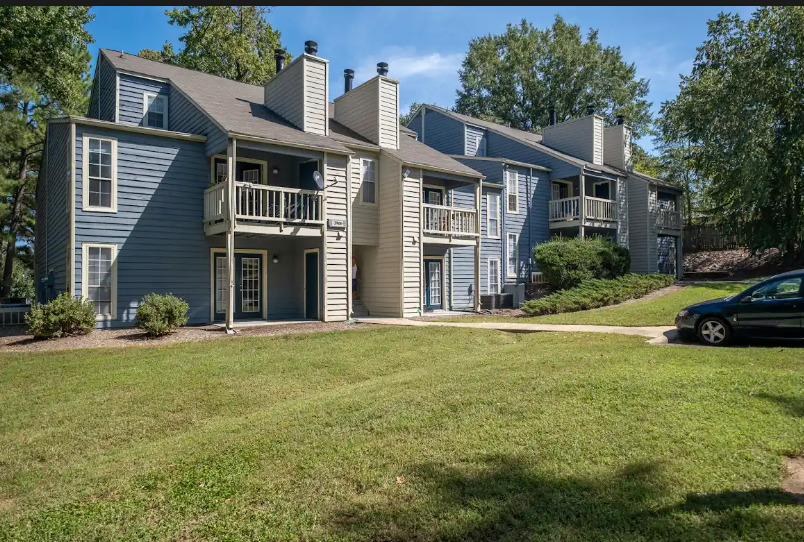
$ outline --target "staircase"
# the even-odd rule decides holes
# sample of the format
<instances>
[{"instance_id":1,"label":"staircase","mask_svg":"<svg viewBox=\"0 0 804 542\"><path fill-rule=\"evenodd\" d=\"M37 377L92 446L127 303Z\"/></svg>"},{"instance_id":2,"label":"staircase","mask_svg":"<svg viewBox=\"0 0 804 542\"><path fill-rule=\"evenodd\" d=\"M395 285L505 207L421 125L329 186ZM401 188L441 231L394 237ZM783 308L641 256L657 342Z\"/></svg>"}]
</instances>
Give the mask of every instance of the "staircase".
<instances>
[{"instance_id":1,"label":"staircase","mask_svg":"<svg viewBox=\"0 0 804 542\"><path fill-rule=\"evenodd\" d=\"M351 318L369 317L370 313L363 303L359 296L354 295L352 299L352 311Z\"/></svg>"}]
</instances>

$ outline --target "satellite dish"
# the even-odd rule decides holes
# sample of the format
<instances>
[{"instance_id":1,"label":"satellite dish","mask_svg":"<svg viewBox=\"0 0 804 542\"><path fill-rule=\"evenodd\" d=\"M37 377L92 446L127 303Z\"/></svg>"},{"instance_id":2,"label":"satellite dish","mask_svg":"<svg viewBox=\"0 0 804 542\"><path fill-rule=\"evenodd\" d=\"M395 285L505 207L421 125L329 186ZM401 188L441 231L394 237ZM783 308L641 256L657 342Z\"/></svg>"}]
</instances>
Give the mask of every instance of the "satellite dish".
<instances>
[{"instance_id":1,"label":"satellite dish","mask_svg":"<svg viewBox=\"0 0 804 542\"><path fill-rule=\"evenodd\" d=\"M323 190L324 188L324 180L322 175L318 171L314 171L313 174L313 180L315 184L317 190Z\"/></svg>"}]
</instances>

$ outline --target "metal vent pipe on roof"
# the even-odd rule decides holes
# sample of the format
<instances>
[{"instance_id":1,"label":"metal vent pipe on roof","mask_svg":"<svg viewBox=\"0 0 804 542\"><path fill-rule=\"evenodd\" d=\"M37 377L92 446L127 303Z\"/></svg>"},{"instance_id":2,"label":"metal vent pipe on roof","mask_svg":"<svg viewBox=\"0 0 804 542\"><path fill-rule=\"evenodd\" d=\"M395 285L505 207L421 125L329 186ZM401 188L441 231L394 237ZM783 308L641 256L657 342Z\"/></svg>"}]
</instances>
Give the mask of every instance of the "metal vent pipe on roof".
<instances>
[{"instance_id":1,"label":"metal vent pipe on roof","mask_svg":"<svg viewBox=\"0 0 804 542\"><path fill-rule=\"evenodd\" d=\"M344 69L344 94L352 90L352 85L354 77L354 70L350 69Z\"/></svg>"},{"instance_id":2,"label":"metal vent pipe on roof","mask_svg":"<svg viewBox=\"0 0 804 542\"><path fill-rule=\"evenodd\" d=\"M377 64L377 72L378 74L383 76L387 76L388 72L388 63L384 62L380 62L378 63Z\"/></svg>"},{"instance_id":3,"label":"metal vent pipe on roof","mask_svg":"<svg viewBox=\"0 0 804 542\"><path fill-rule=\"evenodd\" d=\"M310 54L308 55L316 56L318 51L318 46L317 42L310 40L306 41L305 42L305 53Z\"/></svg>"},{"instance_id":4,"label":"metal vent pipe on roof","mask_svg":"<svg viewBox=\"0 0 804 542\"><path fill-rule=\"evenodd\" d=\"M285 64L286 56L286 52L282 49L275 49L275 55L274 55L276 66L276 73L279 73L284 68Z\"/></svg>"}]
</instances>

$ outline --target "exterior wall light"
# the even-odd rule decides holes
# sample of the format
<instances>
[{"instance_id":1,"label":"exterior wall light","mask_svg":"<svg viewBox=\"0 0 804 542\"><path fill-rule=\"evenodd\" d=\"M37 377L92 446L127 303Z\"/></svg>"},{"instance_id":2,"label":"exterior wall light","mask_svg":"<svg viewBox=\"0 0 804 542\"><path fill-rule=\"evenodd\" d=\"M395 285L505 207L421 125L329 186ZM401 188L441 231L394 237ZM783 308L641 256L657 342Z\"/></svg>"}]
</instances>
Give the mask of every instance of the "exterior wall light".
<instances>
[{"instance_id":1,"label":"exterior wall light","mask_svg":"<svg viewBox=\"0 0 804 542\"><path fill-rule=\"evenodd\" d=\"M278 264L279 263L279 259L278 255L273 255L272 261L274 264Z\"/></svg>"}]
</instances>

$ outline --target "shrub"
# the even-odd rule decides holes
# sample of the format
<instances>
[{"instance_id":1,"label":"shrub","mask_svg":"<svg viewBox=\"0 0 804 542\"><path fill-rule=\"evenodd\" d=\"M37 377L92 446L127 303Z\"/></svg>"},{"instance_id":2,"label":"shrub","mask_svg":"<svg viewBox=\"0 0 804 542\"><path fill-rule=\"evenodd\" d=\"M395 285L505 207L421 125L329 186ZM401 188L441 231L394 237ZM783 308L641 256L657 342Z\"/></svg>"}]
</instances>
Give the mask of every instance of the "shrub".
<instances>
[{"instance_id":1,"label":"shrub","mask_svg":"<svg viewBox=\"0 0 804 542\"><path fill-rule=\"evenodd\" d=\"M523 305L523 311L532 316L571 312L601 307L622 302L626 300L641 297L653 291L674 284L674 277L666 274L639 275L635 274L628 274L614 279L591 279L583 282L577 287L559 291L543 298L527 301Z\"/></svg>"},{"instance_id":2,"label":"shrub","mask_svg":"<svg viewBox=\"0 0 804 542\"><path fill-rule=\"evenodd\" d=\"M169 294L164 295L152 293L144 297L137 311L135 323L136 327L143 330L150 336L155 337L165 335L186 324L188 320L186 314L189 308L189 304L182 299Z\"/></svg>"},{"instance_id":3,"label":"shrub","mask_svg":"<svg viewBox=\"0 0 804 542\"><path fill-rule=\"evenodd\" d=\"M566 238L558 237L550 241L537 245L534 249L534 257L548 284L555 289L571 288L589 279L609 279L626 274L630 267L629 250L601 237L583 238Z\"/></svg>"},{"instance_id":4,"label":"shrub","mask_svg":"<svg viewBox=\"0 0 804 542\"><path fill-rule=\"evenodd\" d=\"M94 304L90 301L74 297L65 292L46 304L34 303L29 314L26 315L27 331L36 338L55 338L72 335L81 335L89 333L95 328L96 318Z\"/></svg>"}]
</instances>

